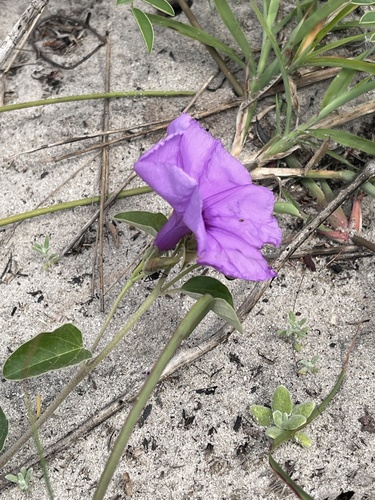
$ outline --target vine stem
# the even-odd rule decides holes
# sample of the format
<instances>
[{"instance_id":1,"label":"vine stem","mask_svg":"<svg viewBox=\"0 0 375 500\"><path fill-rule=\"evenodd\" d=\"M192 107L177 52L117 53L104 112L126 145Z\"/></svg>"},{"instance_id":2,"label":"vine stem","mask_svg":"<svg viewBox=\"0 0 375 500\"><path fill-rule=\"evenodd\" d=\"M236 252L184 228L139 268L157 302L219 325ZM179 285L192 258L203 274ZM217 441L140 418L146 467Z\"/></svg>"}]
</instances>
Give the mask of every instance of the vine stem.
<instances>
[{"instance_id":1,"label":"vine stem","mask_svg":"<svg viewBox=\"0 0 375 500\"><path fill-rule=\"evenodd\" d=\"M119 92L97 93L78 95L66 96L54 98L32 101L13 104L2 106L0 108L0 113L33 107L80 101L113 98L124 98L128 97L132 98L137 97L167 97L190 96L195 95L196 91L186 91L183 90L179 91L135 91Z\"/></svg>"}]
</instances>

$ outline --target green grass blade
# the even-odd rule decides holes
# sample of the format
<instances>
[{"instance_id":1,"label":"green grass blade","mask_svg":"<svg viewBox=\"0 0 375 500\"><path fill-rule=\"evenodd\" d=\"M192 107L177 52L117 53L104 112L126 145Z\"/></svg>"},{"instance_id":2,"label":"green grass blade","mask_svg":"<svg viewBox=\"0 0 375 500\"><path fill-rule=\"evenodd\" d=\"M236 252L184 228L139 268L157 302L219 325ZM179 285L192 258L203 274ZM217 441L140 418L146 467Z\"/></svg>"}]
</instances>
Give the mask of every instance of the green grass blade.
<instances>
[{"instance_id":1,"label":"green grass blade","mask_svg":"<svg viewBox=\"0 0 375 500\"><path fill-rule=\"evenodd\" d=\"M227 55L237 63L241 67L245 69L246 65L231 48L216 38L204 31L189 25L160 16L152 14L148 14L148 17L153 25L157 25L166 28L172 29L183 35L198 41L203 44L208 45Z\"/></svg>"},{"instance_id":2,"label":"green grass blade","mask_svg":"<svg viewBox=\"0 0 375 500\"><path fill-rule=\"evenodd\" d=\"M306 64L313 66L320 66L337 67L346 68L371 74L375 74L375 64L371 62L360 61L353 59L331 56L319 57L315 57L315 55L311 55L306 60Z\"/></svg>"},{"instance_id":3,"label":"green grass blade","mask_svg":"<svg viewBox=\"0 0 375 500\"><path fill-rule=\"evenodd\" d=\"M360 150L370 155L375 156L375 143L369 140L341 130L333 129L312 129L307 132L317 138L325 140L330 139L344 146Z\"/></svg>"},{"instance_id":4,"label":"green grass blade","mask_svg":"<svg viewBox=\"0 0 375 500\"><path fill-rule=\"evenodd\" d=\"M375 89L375 80L370 80L369 78L365 78L365 79L361 81L355 86L348 91L337 95L339 97L334 98L322 109L321 109L319 114L315 116L306 123L303 127L304 131L308 129L312 126L318 123L319 121L338 109L338 108L362 95L363 95Z\"/></svg>"},{"instance_id":5,"label":"green grass blade","mask_svg":"<svg viewBox=\"0 0 375 500\"><path fill-rule=\"evenodd\" d=\"M331 43L328 43L322 47L313 51L309 57L316 57L329 51L337 48L347 44L351 44L360 42L365 41L368 35L372 35L375 31L370 31L372 32L363 33L356 35L348 37L342 38L341 39Z\"/></svg>"},{"instance_id":6,"label":"green grass blade","mask_svg":"<svg viewBox=\"0 0 375 500\"><path fill-rule=\"evenodd\" d=\"M252 50L247 39L226 0L214 0L215 7L222 20L236 41L242 52L245 57L246 61L249 65L250 71L254 75L256 66Z\"/></svg>"},{"instance_id":7,"label":"green grass blade","mask_svg":"<svg viewBox=\"0 0 375 500\"><path fill-rule=\"evenodd\" d=\"M287 109L285 123L285 133L287 134L289 131L291 123L292 105L292 99L290 89L288 76L287 72L285 59L273 34L255 2L255 0L250 0L253 9L263 29L266 33L269 39L273 49L275 53L276 58L278 62L284 85L284 89L287 105Z\"/></svg>"},{"instance_id":8,"label":"green grass blade","mask_svg":"<svg viewBox=\"0 0 375 500\"><path fill-rule=\"evenodd\" d=\"M340 71L332 81L325 94L322 100L321 109L324 109L331 101L335 99L335 96L340 95L340 93L347 91L349 85L357 73L356 70L345 68ZM370 51L367 51L356 58L359 60L363 60L368 55Z\"/></svg>"},{"instance_id":9,"label":"green grass blade","mask_svg":"<svg viewBox=\"0 0 375 500\"><path fill-rule=\"evenodd\" d=\"M294 45L299 43L305 36L311 32L316 25L324 20L330 16L345 3L347 3L342 0L331 0L319 5L319 8L294 30L289 38Z\"/></svg>"}]
</instances>

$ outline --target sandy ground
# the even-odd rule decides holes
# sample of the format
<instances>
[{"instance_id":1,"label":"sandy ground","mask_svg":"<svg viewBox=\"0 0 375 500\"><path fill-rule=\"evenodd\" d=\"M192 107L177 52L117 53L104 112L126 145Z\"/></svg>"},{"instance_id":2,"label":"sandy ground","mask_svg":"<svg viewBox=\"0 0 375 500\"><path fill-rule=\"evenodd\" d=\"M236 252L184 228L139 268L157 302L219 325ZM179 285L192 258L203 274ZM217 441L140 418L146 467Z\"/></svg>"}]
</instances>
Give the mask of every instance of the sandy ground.
<instances>
[{"instance_id":1,"label":"sandy ground","mask_svg":"<svg viewBox=\"0 0 375 500\"><path fill-rule=\"evenodd\" d=\"M163 499L274 499L288 495L269 469L267 457L268 440L249 414L250 404L269 404L274 389L281 383L288 387L294 401L322 401L336 381L358 322L365 321L352 354L348 376L341 391L326 411L306 430L315 443L307 450L289 442L276 453L277 461L292 468L294 479L316 499L375 499L374 306L375 265L372 257L337 261L333 267L327 258L315 258L316 272L312 272L299 261L288 263L244 323L244 334L233 333L229 340L160 384L151 399L145 416L138 422L106 498ZM97 209L90 206L33 219L0 230L0 272L4 270L11 254L13 263L0 284L0 359L2 364L14 349L41 331L50 331L70 321L83 331L85 345L89 347L105 317L99 308L98 294L91 295L92 264L96 226L89 230L82 251L67 255L55 266L43 271L41 258L31 249L33 242L42 242L46 234L50 235L52 252L59 253ZM121 400L120 411L47 460L55 497L60 500L91 498L115 438L127 414L126 395L143 382L158 353L193 301L187 298L160 299L114 353L75 390L40 433L45 448L49 447L112 401ZM0 217L8 216L41 206L97 195L100 164L98 150L60 161L54 159L82 148L81 142L19 156L19 152L102 129L103 101L87 101L22 110L1 115ZM61 11L61 3L51 0L43 16L62 14L82 18L91 10L91 25L101 34L109 33L111 45L111 90L197 90L216 68L203 47L157 28L154 53L148 57L126 7L100 1L65 2ZM56 69L44 61L38 61L30 45L26 45L21 66L8 75L6 103L27 101L53 96L103 92L105 76L105 46L74 70L60 70L48 84L47 76ZM178 116L190 98L117 99L110 102L110 130ZM104 298L107 312L125 280L118 279L146 242L142 235L133 241L134 232L121 225L119 249L106 233L104 270L106 289L115 284ZM137 158L164 134L160 133L120 143L110 148L110 191L116 189L131 172ZM0 401L11 426L6 448L28 428L22 384L2 379ZM44 408L74 373L74 368L30 380L26 387L33 401L40 393ZM290 344L274 334L285 325L290 309L307 318L310 329L301 354L295 355ZM230 149L236 113L231 111L203 120L204 125ZM149 292L153 282L136 285L112 322L108 336L114 333ZM228 85L218 77L194 108L201 111L234 98ZM108 214L108 220L119 211L135 209L168 210L156 195L118 201ZM0 39L4 38L29 2L0 0L3 21L0 27ZM223 323L211 315L182 347L186 352L214 333ZM260 36L247 3L235 2L252 43L257 46ZM374 201L366 197L363 206L363 235L375 242ZM4 469L1 474L16 473L25 460L36 455L31 441ZM197 2L211 31L230 43L206 1ZM320 355L318 374L297 376L296 360ZM38 500L48 498L40 470L36 469L27 498ZM239 280L228 283L238 306L254 285ZM0 498L13 500L25 497L17 488L1 489ZM283 217L284 237L296 231L294 222ZM306 90L301 102L308 102L311 96ZM307 247L328 242L308 241ZM97 42L88 36L87 48ZM87 139L85 146L96 143L96 139Z\"/></svg>"}]
</instances>

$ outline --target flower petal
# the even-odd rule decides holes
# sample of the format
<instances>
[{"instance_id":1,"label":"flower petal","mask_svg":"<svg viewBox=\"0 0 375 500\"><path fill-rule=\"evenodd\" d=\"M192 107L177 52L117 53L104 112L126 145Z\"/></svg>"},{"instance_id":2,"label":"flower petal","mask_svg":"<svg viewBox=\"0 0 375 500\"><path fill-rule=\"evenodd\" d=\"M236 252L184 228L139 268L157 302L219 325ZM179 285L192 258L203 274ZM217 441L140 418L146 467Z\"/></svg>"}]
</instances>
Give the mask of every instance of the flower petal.
<instances>
[{"instance_id":1,"label":"flower petal","mask_svg":"<svg viewBox=\"0 0 375 500\"><path fill-rule=\"evenodd\" d=\"M203 216L207 233L204 241L197 234L198 250L198 262L205 265L209 265L229 276L249 280L264 280L269 279L276 275L259 250L265 243L280 244L281 240L281 233L276 220L272 215L274 200L272 192L265 188L253 185L247 185L228 190L212 196L204 201Z\"/></svg>"},{"instance_id":2,"label":"flower petal","mask_svg":"<svg viewBox=\"0 0 375 500\"><path fill-rule=\"evenodd\" d=\"M269 279L276 276L276 272L270 267L258 248L243 242L238 238L232 235L225 234L221 234L221 229L214 230L216 231L207 232L206 245L202 252L198 242L198 255L197 262L202 265L208 265L215 268L220 272L229 277L257 281L261 281Z\"/></svg>"},{"instance_id":3,"label":"flower petal","mask_svg":"<svg viewBox=\"0 0 375 500\"><path fill-rule=\"evenodd\" d=\"M260 249L264 244L269 243L278 246L281 242L282 238L282 234L276 219L273 217L274 197L271 191L261 186L251 185L245 185L228 190L210 197L204 201L203 208L203 216L207 231L217 228L221 228L224 233L233 234L245 242Z\"/></svg>"}]
</instances>

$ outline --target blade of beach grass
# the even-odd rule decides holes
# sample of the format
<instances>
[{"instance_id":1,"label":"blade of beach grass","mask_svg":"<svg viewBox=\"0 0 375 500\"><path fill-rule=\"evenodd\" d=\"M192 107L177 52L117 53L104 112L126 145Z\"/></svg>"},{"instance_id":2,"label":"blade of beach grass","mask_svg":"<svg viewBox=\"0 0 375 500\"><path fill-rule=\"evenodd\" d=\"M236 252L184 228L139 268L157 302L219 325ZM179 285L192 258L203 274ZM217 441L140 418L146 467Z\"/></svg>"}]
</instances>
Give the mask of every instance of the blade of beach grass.
<instances>
[{"instance_id":1,"label":"blade of beach grass","mask_svg":"<svg viewBox=\"0 0 375 500\"><path fill-rule=\"evenodd\" d=\"M226 26L239 46L242 52L245 57L246 63L249 65L250 73L255 74L256 65L254 55L249 43L232 11L227 2L227 0L214 0L215 7L221 18L223 22Z\"/></svg>"},{"instance_id":2,"label":"blade of beach grass","mask_svg":"<svg viewBox=\"0 0 375 500\"><path fill-rule=\"evenodd\" d=\"M166 28L170 28L183 35L198 41L205 45L208 45L225 54L235 61L240 67L245 68L245 64L237 54L228 46L216 38L206 32L189 25L154 14L148 14L149 19L154 24Z\"/></svg>"}]
</instances>

